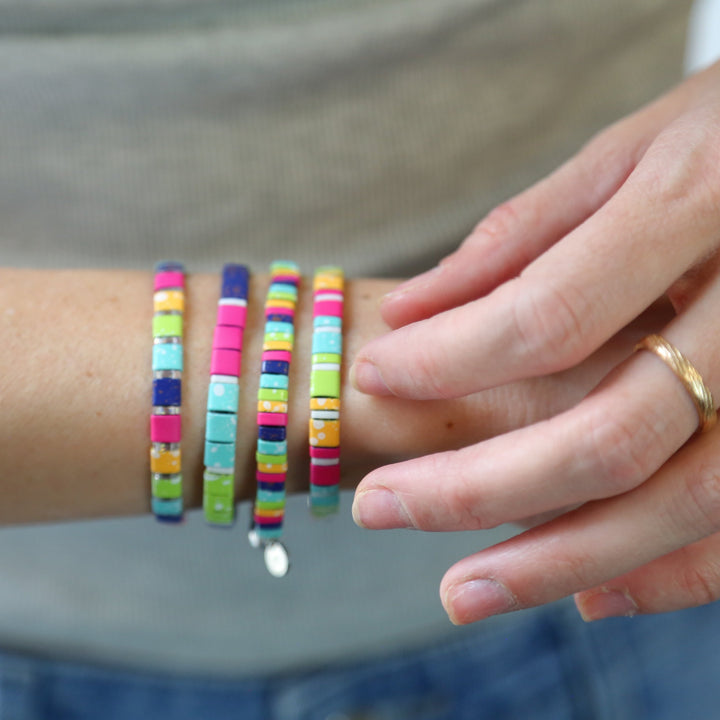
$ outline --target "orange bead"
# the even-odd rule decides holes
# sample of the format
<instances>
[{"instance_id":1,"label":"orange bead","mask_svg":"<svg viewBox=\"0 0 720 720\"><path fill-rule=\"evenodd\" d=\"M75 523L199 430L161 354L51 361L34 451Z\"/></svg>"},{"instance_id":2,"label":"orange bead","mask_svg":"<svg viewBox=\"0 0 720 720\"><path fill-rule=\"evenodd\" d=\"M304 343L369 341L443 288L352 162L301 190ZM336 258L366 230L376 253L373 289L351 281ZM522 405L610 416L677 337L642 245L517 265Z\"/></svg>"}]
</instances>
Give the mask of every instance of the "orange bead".
<instances>
[{"instance_id":1,"label":"orange bead","mask_svg":"<svg viewBox=\"0 0 720 720\"><path fill-rule=\"evenodd\" d=\"M324 420L310 419L309 424L309 441L310 445L318 447L339 447L340 443L340 425L339 420Z\"/></svg>"}]
</instances>

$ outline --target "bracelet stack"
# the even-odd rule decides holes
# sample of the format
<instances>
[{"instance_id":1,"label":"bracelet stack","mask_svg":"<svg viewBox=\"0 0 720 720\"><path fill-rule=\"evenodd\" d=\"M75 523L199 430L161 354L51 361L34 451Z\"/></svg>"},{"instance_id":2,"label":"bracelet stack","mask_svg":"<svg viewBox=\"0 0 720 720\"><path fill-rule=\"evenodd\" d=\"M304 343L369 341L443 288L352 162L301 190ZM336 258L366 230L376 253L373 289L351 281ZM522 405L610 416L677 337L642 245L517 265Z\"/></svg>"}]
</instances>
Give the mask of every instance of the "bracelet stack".
<instances>
[{"instance_id":1,"label":"bracelet stack","mask_svg":"<svg viewBox=\"0 0 720 720\"><path fill-rule=\"evenodd\" d=\"M234 521L234 506L235 464L239 386L244 328L246 323L249 271L244 265L228 264L223 268L220 300L218 304L217 322L214 332L207 406L203 482L203 508L206 521L213 526L230 526Z\"/></svg>"},{"instance_id":2,"label":"bracelet stack","mask_svg":"<svg viewBox=\"0 0 720 720\"><path fill-rule=\"evenodd\" d=\"M270 573L277 576L285 575L289 567L286 550L278 541L282 535L285 505L285 482L288 465L287 438L289 372L294 344L294 325L300 275L297 264L280 260L271 265L271 281L265 305L265 324L260 384L258 392L257 420L258 434L256 458L257 466L257 488L250 539L251 544L265 547L265 560Z\"/></svg>"},{"instance_id":3,"label":"bracelet stack","mask_svg":"<svg viewBox=\"0 0 720 720\"><path fill-rule=\"evenodd\" d=\"M320 516L337 512L339 505L340 459L340 375L342 356L342 322L344 299L344 276L341 267L326 266L317 269L314 278L312 362L310 393L309 449L310 455L310 492L309 503L312 514Z\"/></svg>"},{"instance_id":4,"label":"bracelet stack","mask_svg":"<svg viewBox=\"0 0 720 720\"><path fill-rule=\"evenodd\" d=\"M153 343L152 366L153 370L150 461L151 475L151 509L159 521L179 522L183 515L183 499L181 461L181 390L183 364L183 343L184 291L185 287L184 268L179 262L162 262L157 264L154 285Z\"/></svg>"},{"instance_id":5,"label":"bracelet stack","mask_svg":"<svg viewBox=\"0 0 720 720\"><path fill-rule=\"evenodd\" d=\"M249 535L251 545L263 548L266 567L274 577L283 577L289 570L288 552L280 540L283 535L288 464L288 404L289 376L295 340L295 320L300 274L297 264L280 260L270 266L270 284L266 299L261 371L257 399L256 492ZM213 338L205 429L203 485L203 516L211 526L230 527L235 521L235 475L241 366L248 300L249 270L245 265L228 264L223 267L221 289ZM179 262L161 262L156 266L153 323L151 444L150 457L152 511L159 521L179 522L183 517L183 479L181 461L181 421L185 295L185 269ZM344 292L344 274L340 267L324 266L316 269L313 285L313 323L309 419L310 490L309 505L313 515L324 516L338 511L339 503L340 465L340 405Z\"/></svg>"}]
</instances>

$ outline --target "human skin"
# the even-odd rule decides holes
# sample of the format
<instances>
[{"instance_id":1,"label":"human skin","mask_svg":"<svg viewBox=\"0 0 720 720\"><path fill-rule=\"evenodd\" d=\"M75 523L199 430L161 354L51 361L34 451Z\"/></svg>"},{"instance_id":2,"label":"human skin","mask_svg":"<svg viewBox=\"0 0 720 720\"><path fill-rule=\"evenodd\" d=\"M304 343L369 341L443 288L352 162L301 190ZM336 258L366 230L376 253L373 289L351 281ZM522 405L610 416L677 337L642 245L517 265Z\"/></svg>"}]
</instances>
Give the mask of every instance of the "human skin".
<instances>
[{"instance_id":1,"label":"human skin","mask_svg":"<svg viewBox=\"0 0 720 720\"><path fill-rule=\"evenodd\" d=\"M151 391L151 362L152 274L148 272L1 269L0 274L0 471L3 501L0 505L0 523L12 524L149 513L149 422ZM350 388L344 364L341 423L343 483L352 488L363 475L379 465L425 453L457 448L540 419L576 402L628 348L628 339L623 336L578 368L561 375L519 383L465 398L425 402L369 397ZM219 275L188 274L183 389L183 486L186 508L200 505L202 496L202 452L211 345L220 286ZM262 341L262 305L268 282L267 276L252 276L243 352L237 451L236 496L246 500L254 495L255 414ZM312 321L311 281L303 279L297 315L296 342L290 378L288 442L290 451L289 492L308 489L307 431ZM397 283L384 280L347 280L344 341L346 357L352 357L359 347L387 330L378 311L379 299ZM632 337L640 337L642 329L630 330Z\"/></svg>"},{"instance_id":2,"label":"human skin","mask_svg":"<svg viewBox=\"0 0 720 720\"><path fill-rule=\"evenodd\" d=\"M434 269L401 285L383 300L382 315L393 330L361 348L352 371L354 386L370 395L417 399L454 398L568 370L581 364L659 298L668 297L676 315L655 329L690 358L716 399L720 395L720 64L716 64L597 136L556 172L489 214L457 250ZM585 619L680 609L720 598L720 429L697 436L698 416L689 394L661 359L646 351L625 358L581 403L548 419L451 453L431 454L373 471L359 484L353 510L357 523L368 528L412 527L424 530L471 530L547 513L555 518L506 542L462 560L448 571L440 586L443 603L453 621L466 624L496 613L543 604L573 593ZM434 479L441 473L449 479L439 487Z\"/></svg>"}]
</instances>

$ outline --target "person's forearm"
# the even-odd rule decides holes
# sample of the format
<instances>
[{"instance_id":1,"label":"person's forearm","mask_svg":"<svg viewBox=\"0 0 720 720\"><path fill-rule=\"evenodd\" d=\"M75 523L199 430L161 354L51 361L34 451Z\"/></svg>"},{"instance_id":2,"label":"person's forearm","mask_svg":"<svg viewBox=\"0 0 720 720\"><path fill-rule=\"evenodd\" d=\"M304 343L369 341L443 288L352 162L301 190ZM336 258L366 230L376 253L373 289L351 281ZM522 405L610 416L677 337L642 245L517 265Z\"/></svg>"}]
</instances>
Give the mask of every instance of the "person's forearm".
<instances>
[{"instance_id":1,"label":"person's forearm","mask_svg":"<svg viewBox=\"0 0 720 720\"><path fill-rule=\"evenodd\" d=\"M2 269L0 278L0 523L19 523L149 512L149 416L151 408L152 273L117 271L39 271ZM371 468L392 460L465 445L482 436L507 428L507 412L490 422L487 399L422 402L370 398L354 391L346 381L350 360L361 345L386 329L377 313L378 298L392 287L392 281L350 280L346 286L343 380L341 421L343 484L353 486ZM202 496L203 440L211 345L219 290L218 275L188 275L184 344L182 464L186 507L199 506ZM269 278L257 275L252 279L243 353L236 466L237 497L247 500L254 491L255 421L264 319L262 308ZM298 306L295 349L290 372L288 489L295 492L308 487L307 428L312 326L311 282L304 278Z\"/></svg>"}]
</instances>

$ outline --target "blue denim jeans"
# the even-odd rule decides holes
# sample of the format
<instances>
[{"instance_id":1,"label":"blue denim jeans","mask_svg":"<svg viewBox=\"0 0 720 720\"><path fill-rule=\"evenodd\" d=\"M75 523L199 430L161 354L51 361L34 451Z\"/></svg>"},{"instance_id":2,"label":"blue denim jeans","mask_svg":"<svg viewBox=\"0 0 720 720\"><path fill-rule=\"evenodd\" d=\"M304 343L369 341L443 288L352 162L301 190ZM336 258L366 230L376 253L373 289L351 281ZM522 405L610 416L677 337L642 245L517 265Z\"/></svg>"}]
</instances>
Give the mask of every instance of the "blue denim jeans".
<instances>
[{"instance_id":1,"label":"blue denim jeans","mask_svg":"<svg viewBox=\"0 0 720 720\"><path fill-rule=\"evenodd\" d=\"M266 678L223 680L100 668L9 653L0 654L0 720L223 720L231 717L246 720L680 720L710 720L720 715L720 655L717 650L720 633L720 606L716 605L670 614L584 624L566 602L538 611L518 614L492 626L459 633L457 639L379 659Z\"/></svg>"}]
</instances>

